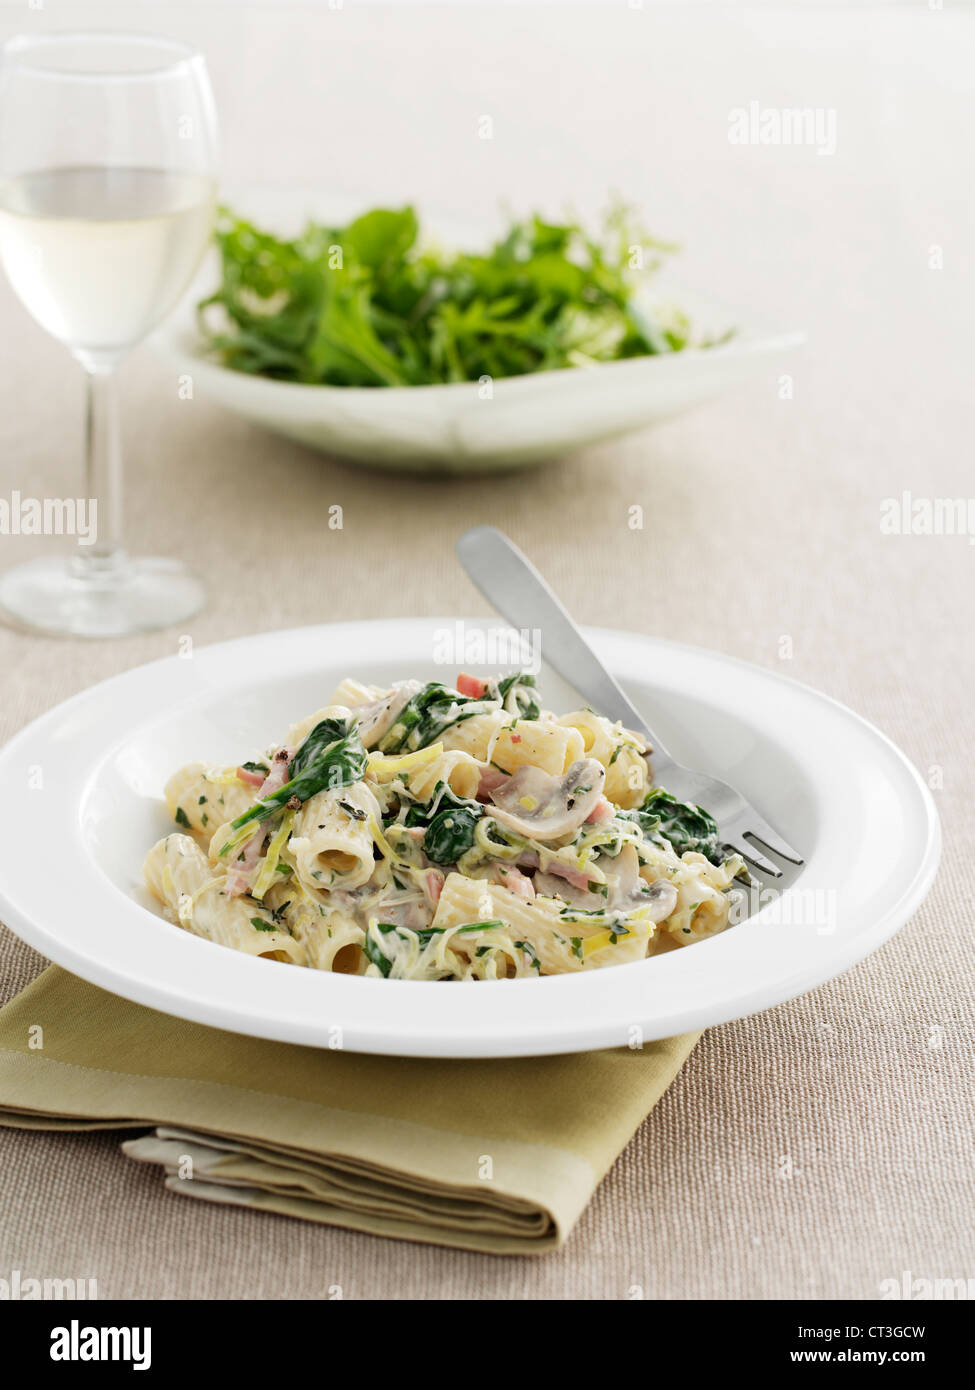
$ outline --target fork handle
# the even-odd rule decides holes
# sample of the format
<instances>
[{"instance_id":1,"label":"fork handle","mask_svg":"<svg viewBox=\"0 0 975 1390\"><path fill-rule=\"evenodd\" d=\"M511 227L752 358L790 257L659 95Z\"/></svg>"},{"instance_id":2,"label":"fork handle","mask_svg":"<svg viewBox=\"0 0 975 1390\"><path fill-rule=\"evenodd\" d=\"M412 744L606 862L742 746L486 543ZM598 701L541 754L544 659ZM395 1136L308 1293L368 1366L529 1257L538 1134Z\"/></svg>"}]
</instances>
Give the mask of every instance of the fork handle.
<instances>
[{"instance_id":1,"label":"fork handle","mask_svg":"<svg viewBox=\"0 0 975 1390\"><path fill-rule=\"evenodd\" d=\"M644 736L652 748L655 778L659 780L661 770L674 761L610 673L605 669L558 598L531 563L506 535L491 526L479 526L468 531L457 541L456 550L462 564L474 584L503 617L517 630L528 629L542 634L542 658L583 696L596 711L622 723L625 727Z\"/></svg>"}]
</instances>

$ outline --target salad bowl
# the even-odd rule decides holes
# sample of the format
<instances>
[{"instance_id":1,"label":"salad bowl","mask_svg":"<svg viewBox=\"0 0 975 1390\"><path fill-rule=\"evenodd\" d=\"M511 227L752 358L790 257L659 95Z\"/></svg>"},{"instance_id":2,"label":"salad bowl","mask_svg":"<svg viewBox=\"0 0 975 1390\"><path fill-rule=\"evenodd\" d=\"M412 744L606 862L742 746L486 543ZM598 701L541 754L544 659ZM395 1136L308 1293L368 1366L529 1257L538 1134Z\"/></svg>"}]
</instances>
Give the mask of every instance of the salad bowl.
<instances>
[{"instance_id":1,"label":"salad bowl","mask_svg":"<svg viewBox=\"0 0 975 1390\"><path fill-rule=\"evenodd\" d=\"M374 387L311 385L243 372L225 366L208 351L198 323L196 303L219 283L218 257L214 251L198 277L192 294L152 339L156 352L180 378L190 380L200 395L255 424L327 454L387 470L449 474L487 473L539 464L668 419L760 375L772 378L781 360L805 341L802 332L773 328L750 313L670 281L664 271L652 277L634 300L651 317L656 306L677 306L689 316L697 340L729 338L716 345L520 375L443 384ZM297 190L264 190L224 194L234 209L283 235L295 235L310 217L326 217L338 224L363 206L363 199L322 198ZM495 230L462 231L445 219L432 219L438 238L449 244L483 244Z\"/></svg>"}]
</instances>

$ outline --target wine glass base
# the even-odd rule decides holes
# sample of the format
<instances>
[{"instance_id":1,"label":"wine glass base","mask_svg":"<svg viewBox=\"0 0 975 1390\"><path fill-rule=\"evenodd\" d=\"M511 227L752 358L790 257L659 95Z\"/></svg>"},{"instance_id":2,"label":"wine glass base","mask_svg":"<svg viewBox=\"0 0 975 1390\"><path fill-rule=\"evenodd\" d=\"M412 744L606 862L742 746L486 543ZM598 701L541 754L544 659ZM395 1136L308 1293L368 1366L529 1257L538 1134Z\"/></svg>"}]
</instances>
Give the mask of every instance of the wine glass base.
<instances>
[{"instance_id":1,"label":"wine glass base","mask_svg":"<svg viewBox=\"0 0 975 1390\"><path fill-rule=\"evenodd\" d=\"M126 559L109 572L91 576L83 574L68 557L35 560L0 574L0 615L21 627L40 634L100 638L129 635L173 625L195 615L205 603L206 593L201 580L177 562L165 559Z\"/></svg>"}]
</instances>

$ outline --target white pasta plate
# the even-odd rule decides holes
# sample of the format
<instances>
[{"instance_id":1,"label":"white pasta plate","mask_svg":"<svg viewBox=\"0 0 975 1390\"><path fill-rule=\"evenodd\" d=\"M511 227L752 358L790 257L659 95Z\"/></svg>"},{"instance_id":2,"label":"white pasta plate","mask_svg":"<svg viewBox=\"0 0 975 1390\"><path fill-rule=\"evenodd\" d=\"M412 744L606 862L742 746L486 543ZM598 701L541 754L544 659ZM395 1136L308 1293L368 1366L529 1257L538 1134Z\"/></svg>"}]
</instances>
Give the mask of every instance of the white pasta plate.
<instances>
[{"instance_id":1,"label":"white pasta plate","mask_svg":"<svg viewBox=\"0 0 975 1390\"><path fill-rule=\"evenodd\" d=\"M167 1013L223 1029L301 1044L397 1055L468 1057L551 1054L627 1045L701 1028L771 1007L834 977L878 947L916 911L933 881L940 854L940 828L931 796L911 764L881 733L842 705L800 684L717 653L621 632L593 628L592 645L679 759L733 783L806 857L806 865L777 896L759 897L755 913L713 937L647 960L565 975L486 981L419 981L340 975L242 954L181 930L154 911L142 883L141 864L152 843L174 829L160 792L172 769L199 757L236 761L246 749L268 747L299 715L320 707L346 674L381 684L406 676L444 681L446 669L434 659L455 620L412 619L338 624L270 633L203 648L134 669L75 696L25 728L0 753L0 918L46 957L105 989ZM539 680L548 708L573 708L570 689L543 668ZM482 619L465 625L466 634L496 632Z\"/></svg>"},{"instance_id":2,"label":"white pasta plate","mask_svg":"<svg viewBox=\"0 0 975 1390\"><path fill-rule=\"evenodd\" d=\"M639 302L651 312L655 302L675 303L689 314L696 333L717 336L734 327L734 337L722 346L507 378L492 382L488 398L482 382L375 388L315 386L274 380L230 370L207 357L196 324L194 303L217 283L218 267L212 256L179 311L152 337L153 346L170 368L203 396L261 426L328 454L385 469L442 473L475 473L529 466L661 422L765 372L771 381L778 360L804 342L804 333L771 327L754 313L661 276L650 281ZM311 214L342 222L368 206L368 199L331 196L325 200L300 190L253 189L225 193L225 202L283 234L293 234ZM434 217L436 232L445 244L481 246L490 238L491 228L477 233Z\"/></svg>"}]
</instances>

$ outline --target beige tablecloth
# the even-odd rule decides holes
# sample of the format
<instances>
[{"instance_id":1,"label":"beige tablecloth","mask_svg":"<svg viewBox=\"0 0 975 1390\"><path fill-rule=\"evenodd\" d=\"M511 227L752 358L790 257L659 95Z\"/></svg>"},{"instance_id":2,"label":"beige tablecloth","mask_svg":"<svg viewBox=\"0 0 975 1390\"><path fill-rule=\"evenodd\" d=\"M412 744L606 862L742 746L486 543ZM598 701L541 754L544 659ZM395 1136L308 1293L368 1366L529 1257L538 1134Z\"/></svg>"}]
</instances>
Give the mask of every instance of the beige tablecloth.
<instances>
[{"instance_id":1,"label":"beige tablecloth","mask_svg":"<svg viewBox=\"0 0 975 1390\"><path fill-rule=\"evenodd\" d=\"M101 1296L319 1297L338 1284L346 1297L876 1297L885 1278L973 1276L972 1056L975 730L972 725L974 549L965 536L883 536L880 511L885 497L963 497L972 492L972 156L969 96L974 14L923 9L717 10L382 10L293 6L73 6L72 25L138 24L199 40L214 70L230 179L326 181L376 199L414 199L476 221L506 196L516 205L596 207L609 186L641 203L656 230L686 242L684 277L782 325L806 327L811 344L788 368L677 422L517 479L436 484L358 472L261 433L197 400L180 400L175 380L144 350L124 368L131 548L183 556L206 575L212 603L188 628L195 643L325 619L485 611L453 560L453 538L475 520L503 526L531 553L582 621L625 627L724 650L818 686L863 713L902 746L934 787L948 842L941 877L923 910L888 946L832 984L763 1015L711 1030L605 1182L565 1251L533 1262L422 1248L171 1197L152 1172L123 1159L112 1134L65 1136L0 1130L0 1274L96 1277ZM80 374L2 287L0 294L0 493L77 494ZM67 644L0 634L0 737L97 679L176 649L174 631L110 644ZM835 110L838 151L729 145L728 111L755 101ZM7 999L42 968L39 957L0 932L0 994ZM25 9L0 25L57 26L58 15ZM37 542L1 537L0 563L36 552ZM633 503L649 518L643 533L626 528ZM480 115L494 115L494 140L477 139ZM344 507L344 530L327 529L330 505ZM422 556L402 539L427 528Z\"/></svg>"}]
</instances>

